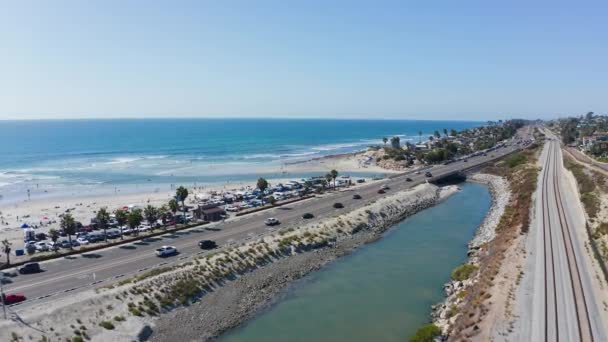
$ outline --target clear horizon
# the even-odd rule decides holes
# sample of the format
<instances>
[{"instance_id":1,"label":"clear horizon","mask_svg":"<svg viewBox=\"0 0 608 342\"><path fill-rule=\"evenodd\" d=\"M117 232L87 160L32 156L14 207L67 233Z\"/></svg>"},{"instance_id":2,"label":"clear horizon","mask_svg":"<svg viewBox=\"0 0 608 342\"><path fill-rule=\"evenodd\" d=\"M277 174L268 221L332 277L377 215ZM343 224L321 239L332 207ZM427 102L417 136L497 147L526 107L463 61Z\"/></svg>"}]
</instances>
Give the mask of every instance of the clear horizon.
<instances>
[{"instance_id":1,"label":"clear horizon","mask_svg":"<svg viewBox=\"0 0 608 342\"><path fill-rule=\"evenodd\" d=\"M0 14L0 32L6 32L0 45L3 58L0 68L0 120L158 118L265 118L449 120L482 121L514 118L545 119L595 112L608 113L605 94L608 69L604 60L608 49L604 42L608 31L603 22L608 13L606 2L565 3L516 1L500 4L477 1L406 4L392 1L377 3L331 2L284 3L279 1L208 3L193 1L167 2L120 1L88 2L61 0L53 2L40 1L7 3Z\"/></svg>"}]
</instances>

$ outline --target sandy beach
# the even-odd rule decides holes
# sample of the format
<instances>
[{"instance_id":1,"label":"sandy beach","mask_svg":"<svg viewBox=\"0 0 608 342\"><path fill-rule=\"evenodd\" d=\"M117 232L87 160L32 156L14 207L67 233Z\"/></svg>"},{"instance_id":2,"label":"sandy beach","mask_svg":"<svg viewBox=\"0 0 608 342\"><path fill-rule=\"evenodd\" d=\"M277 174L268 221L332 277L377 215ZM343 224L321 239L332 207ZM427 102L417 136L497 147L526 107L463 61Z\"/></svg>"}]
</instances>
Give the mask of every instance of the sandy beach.
<instances>
[{"instance_id":1,"label":"sandy beach","mask_svg":"<svg viewBox=\"0 0 608 342\"><path fill-rule=\"evenodd\" d=\"M26 224L42 232L47 232L49 228L58 228L61 214L69 211L75 219L86 225L95 214L99 208L105 207L111 211L126 206L134 206L143 207L147 205L160 206L167 203L176 193L167 186L167 190L148 191L128 193L104 194L83 193L70 196L45 198L38 198L34 197L30 200L3 204L0 201L0 240L7 239L13 243L13 249L23 247L23 234L21 226ZM341 175L347 175L351 172L372 172L380 174L392 173L396 172L384 169L375 165L369 165L364 162L365 153L351 153L312 159L299 163L285 165L279 170L270 168L261 172L281 172L286 178L268 179L271 184L283 183L290 179L288 174L297 173L318 173L322 175L333 169L339 170ZM186 201L187 205L195 203L194 194L215 191L220 192L245 190L255 188L255 181L247 182L230 182L203 184L197 184L196 188L192 185L185 185L191 194ZM181 185L177 183L174 187Z\"/></svg>"}]
</instances>

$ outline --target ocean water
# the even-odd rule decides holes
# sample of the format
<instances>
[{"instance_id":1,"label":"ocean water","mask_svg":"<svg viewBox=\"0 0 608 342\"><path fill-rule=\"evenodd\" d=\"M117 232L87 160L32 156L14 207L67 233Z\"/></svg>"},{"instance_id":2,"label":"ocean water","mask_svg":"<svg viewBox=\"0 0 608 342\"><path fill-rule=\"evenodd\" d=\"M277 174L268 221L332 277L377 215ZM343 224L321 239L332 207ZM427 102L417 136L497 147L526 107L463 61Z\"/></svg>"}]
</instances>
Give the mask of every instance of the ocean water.
<instances>
[{"instance_id":1,"label":"ocean water","mask_svg":"<svg viewBox=\"0 0 608 342\"><path fill-rule=\"evenodd\" d=\"M466 260L467 244L491 207L491 195L485 186L473 183L463 183L461 191L438 205L423 211L399 223L386 233L384 238L366 246L295 283L276 304L245 325L230 332L219 339L223 342L336 341L363 342L376 341L391 342L406 341L422 325L429 322L430 306L442 300L444 295L442 286L449 278L451 271Z\"/></svg>"},{"instance_id":2,"label":"ocean water","mask_svg":"<svg viewBox=\"0 0 608 342\"><path fill-rule=\"evenodd\" d=\"M417 140L419 130L427 138L434 130L451 129L459 130L482 124L477 122L445 121L372 120L203 119L152 119L148 120L76 120L38 121L0 121L0 201L23 200L28 190L33 197L96 192L113 192L117 188L127 191L168 189L169 184L185 184L251 180L261 175L271 178L281 177L280 167L283 163L364 149L371 144L382 144L382 137L400 136L402 141ZM302 177L308 174L292 175Z\"/></svg>"}]
</instances>

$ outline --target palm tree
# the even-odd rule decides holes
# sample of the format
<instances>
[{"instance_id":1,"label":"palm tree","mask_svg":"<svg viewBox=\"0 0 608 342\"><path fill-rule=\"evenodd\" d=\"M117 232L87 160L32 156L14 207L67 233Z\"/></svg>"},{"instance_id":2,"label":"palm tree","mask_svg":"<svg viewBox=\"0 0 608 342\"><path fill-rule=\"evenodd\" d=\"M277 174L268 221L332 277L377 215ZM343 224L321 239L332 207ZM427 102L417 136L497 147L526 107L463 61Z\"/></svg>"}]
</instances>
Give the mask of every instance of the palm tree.
<instances>
[{"instance_id":1,"label":"palm tree","mask_svg":"<svg viewBox=\"0 0 608 342\"><path fill-rule=\"evenodd\" d=\"M434 132L434 136L438 139L439 139L441 135L440 135L439 131L435 130Z\"/></svg>"},{"instance_id":2,"label":"palm tree","mask_svg":"<svg viewBox=\"0 0 608 342\"><path fill-rule=\"evenodd\" d=\"M456 137L458 133L457 132L456 130L452 129L450 131L450 135L454 136L455 137Z\"/></svg>"},{"instance_id":3,"label":"palm tree","mask_svg":"<svg viewBox=\"0 0 608 342\"><path fill-rule=\"evenodd\" d=\"M325 175L325 179L328 184L330 184L330 182L331 182L333 178L331 174L332 173L328 173Z\"/></svg>"},{"instance_id":4,"label":"palm tree","mask_svg":"<svg viewBox=\"0 0 608 342\"><path fill-rule=\"evenodd\" d=\"M74 249L73 248L71 240L71 235L75 234L76 232L76 223L74 219L71 214L68 213L63 215L60 225L64 232L67 234L70 247L70 249Z\"/></svg>"},{"instance_id":5,"label":"palm tree","mask_svg":"<svg viewBox=\"0 0 608 342\"><path fill-rule=\"evenodd\" d=\"M162 220L163 228L164 229L166 221L166 217L169 210L167 206L168 205L161 205L157 210L158 218L160 218Z\"/></svg>"},{"instance_id":6,"label":"palm tree","mask_svg":"<svg viewBox=\"0 0 608 342\"><path fill-rule=\"evenodd\" d=\"M158 220L158 209L151 205L147 205L144 209L144 216L146 220L147 220L151 227L151 230L153 230L157 220Z\"/></svg>"},{"instance_id":7,"label":"palm tree","mask_svg":"<svg viewBox=\"0 0 608 342\"><path fill-rule=\"evenodd\" d=\"M445 128L443 128L443 132L446 137L448 136L448 130Z\"/></svg>"},{"instance_id":8,"label":"palm tree","mask_svg":"<svg viewBox=\"0 0 608 342\"><path fill-rule=\"evenodd\" d=\"M118 224L120 229L121 239L122 241L123 237L123 226L127 223L128 217L128 215L126 211L122 209L116 209L114 213Z\"/></svg>"},{"instance_id":9,"label":"palm tree","mask_svg":"<svg viewBox=\"0 0 608 342\"><path fill-rule=\"evenodd\" d=\"M97 220L104 232L104 237L106 243L107 241L107 226L110 219L110 217L109 213L106 208L101 207L103 208L100 208L96 215Z\"/></svg>"},{"instance_id":10,"label":"palm tree","mask_svg":"<svg viewBox=\"0 0 608 342\"><path fill-rule=\"evenodd\" d=\"M307 194L308 194L309 190L313 187L313 183L310 181L305 181L304 184L304 191L301 192L302 196L300 197L302 197Z\"/></svg>"},{"instance_id":11,"label":"palm tree","mask_svg":"<svg viewBox=\"0 0 608 342\"><path fill-rule=\"evenodd\" d=\"M338 176L338 171L334 169L333 168L330 172L331 178L333 179L334 185L334 190L336 187L336 179Z\"/></svg>"},{"instance_id":12,"label":"palm tree","mask_svg":"<svg viewBox=\"0 0 608 342\"><path fill-rule=\"evenodd\" d=\"M133 209L128 215L127 221L129 226L133 231L136 235L138 235L138 231L136 229L141 223L143 219L141 209Z\"/></svg>"},{"instance_id":13,"label":"palm tree","mask_svg":"<svg viewBox=\"0 0 608 342\"><path fill-rule=\"evenodd\" d=\"M383 137L383 139L382 139L385 146L386 146L387 141L388 143L388 138L387 137Z\"/></svg>"},{"instance_id":14,"label":"palm tree","mask_svg":"<svg viewBox=\"0 0 608 342\"><path fill-rule=\"evenodd\" d=\"M58 240L60 235L58 231L56 229L52 228L50 229L49 230L49 234L53 243L53 248L56 253L58 252L58 248L57 241Z\"/></svg>"},{"instance_id":15,"label":"palm tree","mask_svg":"<svg viewBox=\"0 0 608 342\"><path fill-rule=\"evenodd\" d=\"M267 180L263 178L259 178L257 181L257 188L260 190L261 194L262 204L264 204L264 191L268 188L269 184Z\"/></svg>"},{"instance_id":16,"label":"palm tree","mask_svg":"<svg viewBox=\"0 0 608 342\"><path fill-rule=\"evenodd\" d=\"M10 265L10 257L11 247L12 243L8 241L9 240L5 238L2 242L2 250L5 255L7 260L6 265Z\"/></svg>"},{"instance_id":17,"label":"palm tree","mask_svg":"<svg viewBox=\"0 0 608 342\"><path fill-rule=\"evenodd\" d=\"M182 209L184 217L185 219L185 209L186 211L185 204L185 200L188 196L188 191L185 187L181 186L176 190L176 200L181 201L182 203Z\"/></svg>"},{"instance_id":18,"label":"palm tree","mask_svg":"<svg viewBox=\"0 0 608 342\"><path fill-rule=\"evenodd\" d=\"M422 131L420 131L418 132L419 138L419 143L421 143L421 141Z\"/></svg>"},{"instance_id":19,"label":"palm tree","mask_svg":"<svg viewBox=\"0 0 608 342\"><path fill-rule=\"evenodd\" d=\"M432 143L434 139L434 137L433 136L429 136L429 141Z\"/></svg>"},{"instance_id":20,"label":"palm tree","mask_svg":"<svg viewBox=\"0 0 608 342\"><path fill-rule=\"evenodd\" d=\"M178 209L178 204L176 199L172 199L168 202L168 206L173 215L174 223L176 226L177 221L175 218L176 213Z\"/></svg>"}]
</instances>

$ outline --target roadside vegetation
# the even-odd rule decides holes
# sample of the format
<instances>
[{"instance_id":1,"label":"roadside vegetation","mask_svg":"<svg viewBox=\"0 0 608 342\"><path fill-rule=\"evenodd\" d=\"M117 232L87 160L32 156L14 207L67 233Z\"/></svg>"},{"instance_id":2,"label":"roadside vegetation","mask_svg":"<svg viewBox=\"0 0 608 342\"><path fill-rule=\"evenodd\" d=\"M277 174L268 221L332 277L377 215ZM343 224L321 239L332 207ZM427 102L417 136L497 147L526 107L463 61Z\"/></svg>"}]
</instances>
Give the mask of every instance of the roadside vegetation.
<instances>
[{"instance_id":1,"label":"roadside vegetation","mask_svg":"<svg viewBox=\"0 0 608 342\"><path fill-rule=\"evenodd\" d=\"M433 324L428 324L418 329L415 335L410 338L408 342L434 342L437 337L441 336L441 332L440 328Z\"/></svg>"},{"instance_id":2,"label":"roadside vegetation","mask_svg":"<svg viewBox=\"0 0 608 342\"><path fill-rule=\"evenodd\" d=\"M452 279L458 281L463 281L469 279L472 274L478 269L478 266L471 264L463 264L454 269L451 275Z\"/></svg>"},{"instance_id":3,"label":"roadside vegetation","mask_svg":"<svg viewBox=\"0 0 608 342\"><path fill-rule=\"evenodd\" d=\"M479 332L478 324L484 317L488 311L488 305L491 298L491 289L494 285L501 266L505 259L506 253L513 242L519 235L527 233L530 222L530 209L532 205L533 194L536 190L538 177L540 170L537 164L538 157L540 150L537 145L532 145L527 149L519 152L505 159L485 168L482 172L496 175L506 178L509 183L512 195L510 200L495 230L496 235L494 239L482 246L476 264L465 264L458 267L452 272L452 279L461 281L469 279L473 280L465 290L459 292L458 297L463 300L456 306L451 307L449 311L451 316L456 316L448 334L455 340L468 340Z\"/></svg>"},{"instance_id":4,"label":"roadside vegetation","mask_svg":"<svg viewBox=\"0 0 608 342\"><path fill-rule=\"evenodd\" d=\"M600 209L600 202L597 191L597 183L604 184L605 182L605 177L600 172L588 170L587 168L571 159L570 157L564 156L564 166L572 172L577 182L581 200L590 219L595 219Z\"/></svg>"},{"instance_id":5,"label":"roadside vegetation","mask_svg":"<svg viewBox=\"0 0 608 342\"><path fill-rule=\"evenodd\" d=\"M581 202L588 217L587 228L590 237L591 247L597 259L606 279L608 279L608 217L605 212L602 212L602 203L608 202L608 188L607 179L605 175L595 170L586 167L577 162L569 156L564 153L564 165L568 170L572 172L577 184L580 196Z\"/></svg>"}]
</instances>

